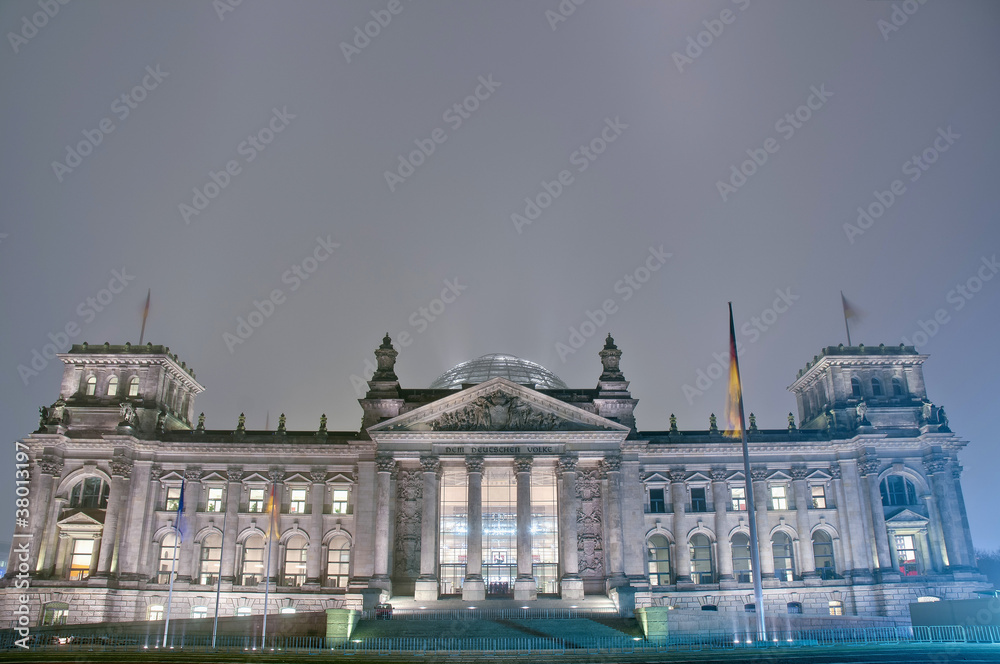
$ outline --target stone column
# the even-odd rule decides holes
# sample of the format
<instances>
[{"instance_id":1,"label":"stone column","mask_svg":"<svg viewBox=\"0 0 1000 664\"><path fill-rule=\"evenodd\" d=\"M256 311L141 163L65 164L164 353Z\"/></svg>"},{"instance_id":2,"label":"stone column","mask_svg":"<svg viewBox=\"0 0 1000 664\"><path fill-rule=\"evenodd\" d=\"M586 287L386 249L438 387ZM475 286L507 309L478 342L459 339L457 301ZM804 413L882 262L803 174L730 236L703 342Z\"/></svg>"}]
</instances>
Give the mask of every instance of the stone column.
<instances>
[{"instance_id":1,"label":"stone column","mask_svg":"<svg viewBox=\"0 0 1000 664\"><path fill-rule=\"evenodd\" d=\"M465 457L468 474L468 491L467 506L468 510L467 525L467 550L466 575L463 585L463 600L470 601L480 601L485 599L485 585L482 575L482 538L483 534L482 515L482 484L483 458L478 456Z\"/></svg>"},{"instance_id":2,"label":"stone column","mask_svg":"<svg viewBox=\"0 0 1000 664\"><path fill-rule=\"evenodd\" d=\"M755 518L757 526L758 546L762 582L771 587L776 587L777 583L774 573L774 565L768 513L771 498L768 494L767 479L768 471L766 467L757 467L751 469L752 482L755 507Z\"/></svg>"},{"instance_id":3,"label":"stone column","mask_svg":"<svg viewBox=\"0 0 1000 664\"><path fill-rule=\"evenodd\" d=\"M68 572L66 562L69 555L68 552L72 544L72 540L68 534L63 532L59 532L57 544L52 563L53 571L53 575L57 578L66 578Z\"/></svg>"},{"instance_id":4,"label":"stone column","mask_svg":"<svg viewBox=\"0 0 1000 664\"><path fill-rule=\"evenodd\" d=\"M537 598L537 587L532 573L531 538L531 479L532 457L516 457L514 461L514 468L516 475L517 561L517 576L515 580L514 597L516 601L533 600Z\"/></svg>"},{"instance_id":5,"label":"stone column","mask_svg":"<svg viewBox=\"0 0 1000 664\"><path fill-rule=\"evenodd\" d=\"M184 471L185 480L184 511L187 532L181 543L177 568L178 572L175 582L184 582L191 583L197 549L194 542L197 526L197 510L201 494L201 485L202 471L200 467L190 467Z\"/></svg>"},{"instance_id":6,"label":"stone column","mask_svg":"<svg viewBox=\"0 0 1000 664\"><path fill-rule=\"evenodd\" d=\"M624 572L630 586L638 588L648 589L648 566L645 561L646 552L645 539L646 530L644 512L647 499L644 485L640 473L640 465L637 455L622 458L619 480L620 491L619 498L621 508Z\"/></svg>"},{"instance_id":7,"label":"stone column","mask_svg":"<svg viewBox=\"0 0 1000 664\"><path fill-rule=\"evenodd\" d=\"M562 563L562 576L560 580L560 594L562 599L584 599L583 581L579 574L579 562L577 513L579 508L578 503L576 482L577 474L577 457L572 455L562 455L558 462L558 471L560 475L560 559Z\"/></svg>"},{"instance_id":8,"label":"stone column","mask_svg":"<svg viewBox=\"0 0 1000 664\"><path fill-rule=\"evenodd\" d=\"M351 496L354 503L354 523L359 524L373 524L375 520L375 490L377 482L376 464L373 460L357 461L356 481ZM359 592L367 587L374 570L374 533L371 527L355 528L354 543L351 553L351 576L348 587L353 592Z\"/></svg>"},{"instance_id":9,"label":"stone column","mask_svg":"<svg viewBox=\"0 0 1000 664\"><path fill-rule=\"evenodd\" d=\"M844 491L841 468L839 464L830 464L829 471L831 478L831 485L835 503L835 512L836 526L840 535L838 539L840 547L839 554L835 549L835 563L845 575L849 575L851 570L855 567L852 548L850 527L846 520L847 502L846 495Z\"/></svg>"},{"instance_id":10,"label":"stone column","mask_svg":"<svg viewBox=\"0 0 1000 664\"><path fill-rule=\"evenodd\" d=\"M948 566L945 542L941 530L940 517L933 494L926 494L921 496L927 506L928 516L928 545L931 567L935 572L942 572Z\"/></svg>"},{"instance_id":11,"label":"stone column","mask_svg":"<svg viewBox=\"0 0 1000 664\"><path fill-rule=\"evenodd\" d=\"M33 546L30 553L29 570L44 571L45 557L53 558L55 552L50 550L55 546L56 523L59 514L50 509L45 509L46 505L55 505L55 494L58 484L55 480L61 476L64 465L63 460L46 455L37 464L39 472L37 492L31 495L37 496L34 508L31 512L32 522L30 531L38 543L38 546Z\"/></svg>"},{"instance_id":12,"label":"stone column","mask_svg":"<svg viewBox=\"0 0 1000 664\"><path fill-rule=\"evenodd\" d=\"M390 454L379 454L376 458L376 468L377 472L375 502L375 548L374 571L369 587L376 588L381 588L391 593L391 582L388 572L390 541L389 543L390 515L392 498L391 493L391 483L397 468L396 462Z\"/></svg>"},{"instance_id":13,"label":"stone column","mask_svg":"<svg viewBox=\"0 0 1000 664\"><path fill-rule=\"evenodd\" d=\"M224 584L233 584L235 580L235 567L237 548L237 538L239 531L239 510L243 487L242 483L243 471L242 466L229 466L227 470L227 477L226 502L224 542L220 564L220 576Z\"/></svg>"},{"instance_id":14,"label":"stone column","mask_svg":"<svg viewBox=\"0 0 1000 664\"><path fill-rule=\"evenodd\" d=\"M842 485L844 500L838 507L838 513L842 514L845 522L845 531L849 532L853 563L849 573L852 581L860 583L870 583L874 580L873 569L875 565L869 540L871 536L872 510L865 508L868 502L867 491L862 490L862 480L859 474L857 460L853 459L842 459L839 463L842 474Z\"/></svg>"},{"instance_id":15,"label":"stone column","mask_svg":"<svg viewBox=\"0 0 1000 664\"><path fill-rule=\"evenodd\" d=\"M132 461L118 455L111 460L112 478L101 543L96 571L96 577L108 577L111 573L113 558L117 542L118 526L124 507L124 500L128 492L128 481L132 471Z\"/></svg>"},{"instance_id":16,"label":"stone column","mask_svg":"<svg viewBox=\"0 0 1000 664\"><path fill-rule=\"evenodd\" d=\"M875 539L879 578L882 582L898 580L899 574L891 554L883 506L879 486L878 473L881 463L877 456L871 453L866 453L862 458L859 465L864 480L868 486L868 500L872 517L872 525Z\"/></svg>"},{"instance_id":17,"label":"stone column","mask_svg":"<svg viewBox=\"0 0 1000 664\"><path fill-rule=\"evenodd\" d=\"M966 564L970 567L976 567L975 549L973 542L963 493L960 480L961 473L963 469L958 463L956 459L952 459L952 474L954 495L961 515L962 529L964 536L964 544Z\"/></svg>"},{"instance_id":18,"label":"stone column","mask_svg":"<svg viewBox=\"0 0 1000 664\"><path fill-rule=\"evenodd\" d=\"M435 456L425 456L420 458L423 475L421 525L420 575L415 583L414 599L420 601L437 600L439 593L437 571L438 555L438 515L440 471L441 467L439 458Z\"/></svg>"},{"instance_id":19,"label":"stone column","mask_svg":"<svg viewBox=\"0 0 1000 664\"><path fill-rule=\"evenodd\" d=\"M684 467L674 467L665 473L670 481L670 494L673 510L673 520L672 531L675 543L675 585L692 584L690 550L684 521L686 506L686 490L685 486L686 473Z\"/></svg>"},{"instance_id":20,"label":"stone column","mask_svg":"<svg viewBox=\"0 0 1000 664\"><path fill-rule=\"evenodd\" d=\"M158 465L152 465L149 470L149 477L148 496L143 514L144 524L141 541L138 545L138 562L136 568L137 575L140 579L147 580L154 576L156 563L150 560L150 549L153 545L152 535L157 529L158 525L154 514L160 507L160 492L162 487L161 480L163 473L162 467ZM135 532L131 532L130 537L135 536Z\"/></svg>"},{"instance_id":21,"label":"stone column","mask_svg":"<svg viewBox=\"0 0 1000 664\"><path fill-rule=\"evenodd\" d=\"M950 569L966 567L967 563L964 553L964 535L956 521L959 515L957 501L954 497L954 486L951 473L946 459L943 455L935 454L924 459L925 469L930 476L944 539Z\"/></svg>"},{"instance_id":22,"label":"stone column","mask_svg":"<svg viewBox=\"0 0 1000 664\"><path fill-rule=\"evenodd\" d=\"M324 536L324 517L326 486L325 482L327 473L325 468L312 468L310 475L311 482L310 489L310 498L311 512L308 525L309 537L306 565L306 585L318 588L321 582L320 576L322 567L322 543Z\"/></svg>"},{"instance_id":23,"label":"stone column","mask_svg":"<svg viewBox=\"0 0 1000 664\"><path fill-rule=\"evenodd\" d=\"M138 581L141 577L140 570L143 564L140 556L141 544L155 528L153 524L145 521L151 485L150 478L151 467L148 462L139 462L133 466L129 492L124 499L130 506L127 512L127 522L123 525L124 530L119 542L118 551L114 568L120 581Z\"/></svg>"},{"instance_id":24,"label":"stone column","mask_svg":"<svg viewBox=\"0 0 1000 664\"><path fill-rule=\"evenodd\" d=\"M713 502L715 510L714 519L714 525L717 542L717 551L719 582L726 587L736 587L735 577L733 573L732 550L728 535L727 520L727 510L730 503L728 488L726 480L727 472L724 467L711 468Z\"/></svg>"},{"instance_id":25,"label":"stone column","mask_svg":"<svg viewBox=\"0 0 1000 664\"><path fill-rule=\"evenodd\" d=\"M796 467L791 469L793 489L796 507L796 529L798 534L799 550L798 568L801 576L804 581L818 580L813 552L809 519L809 510L812 500L807 480L808 469L803 467Z\"/></svg>"},{"instance_id":26,"label":"stone column","mask_svg":"<svg viewBox=\"0 0 1000 664\"><path fill-rule=\"evenodd\" d=\"M96 533L93 535L94 543L89 572L89 577L94 578L97 573L99 562L99 552L102 546L103 538L101 533Z\"/></svg>"}]
</instances>

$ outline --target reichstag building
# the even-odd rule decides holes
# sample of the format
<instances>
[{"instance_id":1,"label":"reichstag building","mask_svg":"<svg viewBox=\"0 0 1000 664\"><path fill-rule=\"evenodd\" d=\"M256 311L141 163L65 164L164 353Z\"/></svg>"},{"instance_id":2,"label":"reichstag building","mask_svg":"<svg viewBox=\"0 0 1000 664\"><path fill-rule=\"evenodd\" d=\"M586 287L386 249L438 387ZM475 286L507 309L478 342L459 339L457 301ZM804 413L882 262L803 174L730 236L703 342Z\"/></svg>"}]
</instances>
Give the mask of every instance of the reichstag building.
<instances>
[{"instance_id":1,"label":"reichstag building","mask_svg":"<svg viewBox=\"0 0 1000 664\"><path fill-rule=\"evenodd\" d=\"M360 431L329 431L318 412L314 431L287 431L283 416L274 431L246 431L242 415L234 430L207 430L194 402L203 388L190 368L162 345L77 345L59 358L66 365L57 401L42 410L39 429L22 440L30 459L30 538L15 537L15 549L29 540L30 589L14 587L20 552L13 552L0 607L0 619L12 621L20 593L31 596L32 624L162 619L174 568L173 617L211 616L221 577L220 616L261 614L268 583L271 613L316 611L335 606L362 608L387 597L409 597L429 606L447 598L467 600L561 598L569 604L591 595L684 609L741 612L753 602L748 523L755 520L761 541L760 561L767 611L829 615L906 617L910 601L967 598L991 587L976 567L956 456L967 443L951 431L944 409L928 400L921 367L927 358L912 347L826 347L801 370L791 385L799 410L781 430L758 429L752 415L748 424L755 511L750 513L740 445L724 438L713 417L705 430L679 430L672 415L668 431L637 430L634 398L620 367L621 352L610 335L594 363L596 387L570 388L551 372L532 362L505 355L488 355L453 367L427 388L402 388L394 371L397 353L388 336L376 350L377 370L367 385ZM269 568L267 500L273 486L281 504ZM176 531L182 489L186 538Z\"/></svg>"}]
</instances>

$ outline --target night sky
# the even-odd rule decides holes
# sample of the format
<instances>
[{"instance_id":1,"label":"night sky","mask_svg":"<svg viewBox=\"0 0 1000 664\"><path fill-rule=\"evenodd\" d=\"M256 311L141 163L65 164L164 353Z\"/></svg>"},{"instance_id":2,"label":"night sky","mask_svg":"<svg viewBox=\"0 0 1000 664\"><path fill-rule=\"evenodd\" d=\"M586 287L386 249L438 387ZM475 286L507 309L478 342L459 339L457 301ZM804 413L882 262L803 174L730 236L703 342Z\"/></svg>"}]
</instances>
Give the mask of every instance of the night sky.
<instances>
[{"instance_id":1,"label":"night sky","mask_svg":"<svg viewBox=\"0 0 1000 664\"><path fill-rule=\"evenodd\" d=\"M796 403L786 387L822 347L846 342L840 291L864 314L851 327L855 345L915 343L924 354L928 398L947 409L953 431L971 443L961 456L964 492L977 548L1000 548L995 493L1000 304L1000 233L996 220L1000 146L1000 5L994 2L787 1L648 2L547 0L528 2L266 2L258 0L51 3L21 0L0 3L0 187L1 433L9 443L37 428L37 408L58 398L62 363L44 358L45 344L81 343L137 343L146 289L153 290L146 340L170 346L208 388L195 404L210 429L233 429L242 410L250 430L287 413L289 430L315 429L325 411L331 430L357 430L362 418L355 388L386 331L395 339L402 387L423 387L458 362L500 351L542 363L572 387L593 388L602 369L597 354L608 331L622 350L640 430L666 430L673 412L681 429L707 429L709 414L724 412L725 386L712 366L728 349L727 300L734 302L747 407L762 428L783 428ZM13 527L13 507L0 511L0 533ZM12 497L13 465L0 481Z\"/></svg>"}]
</instances>

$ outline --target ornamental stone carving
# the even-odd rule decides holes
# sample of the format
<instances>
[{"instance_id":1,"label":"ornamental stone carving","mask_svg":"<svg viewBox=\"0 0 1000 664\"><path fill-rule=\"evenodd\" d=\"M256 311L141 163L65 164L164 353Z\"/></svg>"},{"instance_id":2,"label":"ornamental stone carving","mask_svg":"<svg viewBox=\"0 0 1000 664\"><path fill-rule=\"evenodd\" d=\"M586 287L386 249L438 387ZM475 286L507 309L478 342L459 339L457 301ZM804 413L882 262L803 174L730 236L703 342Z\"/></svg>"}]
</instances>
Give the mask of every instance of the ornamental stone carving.
<instances>
[{"instance_id":1,"label":"ornamental stone carving","mask_svg":"<svg viewBox=\"0 0 1000 664\"><path fill-rule=\"evenodd\" d=\"M687 477L687 473L684 466L672 466L663 473L666 478L672 483L684 483Z\"/></svg>"},{"instance_id":2,"label":"ornamental stone carving","mask_svg":"<svg viewBox=\"0 0 1000 664\"><path fill-rule=\"evenodd\" d=\"M396 461L390 454L378 454L375 461L377 472L395 473L396 469Z\"/></svg>"},{"instance_id":3,"label":"ornamental stone carving","mask_svg":"<svg viewBox=\"0 0 1000 664\"><path fill-rule=\"evenodd\" d=\"M961 465L954 465L952 468L952 476L955 481L960 480L961 474L964 469Z\"/></svg>"},{"instance_id":4,"label":"ornamental stone carving","mask_svg":"<svg viewBox=\"0 0 1000 664\"><path fill-rule=\"evenodd\" d=\"M570 455L563 455L559 457L557 467L559 474L571 473L575 473L577 467L578 461L577 457Z\"/></svg>"},{"instance_id":5,"label":"ornamental stone carving","mask_svg":"<svg viewBox=\"0 0 1000 664\"><path fill-rule=\"evenodd\" d=\"M877 455L871 452L867 452L860 457L858 462L860 471L863 476L873 475L877 473L881 465L881 463Z\"/></svg>"},{"instance_id":6,"label":"ornamental stone carving","mask_svg":"<svg viewBox=\"0 0 1000 664\"><path fill-rule=\"evenodd\" d=\"M125 478L129 478L133 467L133 463L131 459L128 459L123 456L117 456L112 458L110 465L111 465L112 475Z\"/></svg>"},{"instance_id":7,"label":"ornamental stone carving","mask_svg":"<svg viewBox=\"0 0 1000 664\"><path fill-rule=\"evenodd\" d=\"M605 475L612 472L620 472L621 468L621 457L617 455L609 455L602 460L600 465Z\"/></svg>"},{"instance_id":8,"label":"ornamental stone carving","mask_svg":"<svg viewBox=\"0 0 1000 664\"><path fill-rule=\"evenodd\" d=\"M806 480L809 470L805 467L794 467L790 469L790 474L793 480Z\"/></svg>"},{"instance_id":9,"label":"ornamental stone carving","mask_svg":"<svg viewBox=\"0 0 1000 664\"><path fill-rule=\"evenodd\" d=\"M280 467L271 467L268 472L268 476L272 483L277 484L281 483L283 481L284 473L284 469Z\"/></svg>"},{"instance_id":10,"label":"ornamental stone carving","mask_svg":"<svg viewBox=\"0 0 1000 664\"><path fill-rule=\"evenodd\" d=\"M928 474L933 475L943 473L947 467L947 460L941 455L934 454L924 458L923 463Z\"/></svg>"},{"instance_id":11,"label":"ornamental stone carving","mask_svg":"<svg viewBox=\"0 0 1000 664\"><path fill-rule=\"evenodd\" d=\"M479 456L467 456L465 460L468 473L482 473L483 469L483 457Z\"/></svg>"},{"instance_id":12,"label":"ornamental stone carving","mask_svg":"<svg viewBox=\"0 0 1000 664\"><path fill-rule=\"evenodd\" d=\"M160 480L164 472L162 467L158 465L152 465L150 469L150 482L156 482Z\"/></svg>"},{"instance_id":13,"label":"ornamental stone carving","mask_svg":"<svg viewBox=\"0 0 1000 664\"><path fill-rule=\"evenodd\" d=\"M724 467L715 467L711 469L711 477L713 482L724 482L726 479L728 470Z\"/></svg>"},{"instance_id":14,"label":"ornamental stone carving","mask_svg":"<svg viewBox=\"0 0 1000 664\"><path fill-rule=\"evenodd\" d=\"M397 501L393 564L395 578L414 578L419 574L421 534L421 505L423 481L423 469L398 469L397 474Z\"/></svg>"},{"instance_id":15,"label":"ornamental stone carving","mask_svg":"<svg viewBox=\"0 0 1000 664\"><path fill-rule=\"evenodd\" d=\"M543 412L518 397L499 390L477 398L470 404L455 411L445 413L428 424L432 429L440 431L480 431L484 430L497 431L542 431L568 428L570 423L553 414Z\"/></svg>"},{"instance_id":16,"label":"ornamental stone carving","mask_svg":"<svg viewBox=\"0 0 1000 664\"><path fill-rule=\"evenodd\" d=\"M530 457L519 456L514 458L514 468L516 473L530 473L532 469L532 458Z\"/></svg>"},{"instance_id":17,"label":"ornamental stone carving","mask_svg":"<svg viewBox=\"0 0 1000 664\"><path fill-rule=\"evenodd\" d=\"M579 470L576 485L576 497L581 500L589 500L601 497L601 481L600 470L593 468Z\"/></svg>"},{"instance_id":18,"label":"ornamental stone carving","mask_svg":"<svg viewBox=\"0 0 1000 664\"><path fill-rule=\"evenodd\" d=\"M242 482L243 474L244 474L242 466L229 466L227 469L227 480L232 483L238 483Z\"/></svg>"},{"instance_id":19,"label":"ornamental stone carving","mask_svg":"<svg viewBox=\"0 0 1000 664\"><path fill-rule=\"evenodd\" d=\"M121 420L120 424L134 427L137 426L137 414L134 406L131 402L125 401L120 404L120 416Z\"/></svg>"},{"instance_id":20,"label":"ornamental stone carving","mask_svg":"<svg viewBox=\"0 0 1000 664\"><path fill-rule=\"evenodd\" d=\"M422 470L399 470L397 473L397 492L400 501L416 501L422 498Z\"/></svg>"},{"instance_id":21,"label":"ornamental stone carving","mask_svg":"<svg viewBox=\"0 0 1000 664\"><path fill-rule=\"evenodd\" d=\"M832 479L839 480L842 476L842 472L841 468L839 464L831 464L828 470L830 474Z\"/></svg>"},{"instance_id":22,"label":"ornamental stone carving","mask_svg":"<svg viewBox=\"0 0 1000 664\"><path fill-rule=\"evenodd\" d=\"M435 456L422 456L420 460L422 471L425 473L433 473L436 475L440 472L441 466L440 459Z\"/></svg>"},{"instance_id":23,"label":"ornamental stone carving","mask_svg":"<svg viewBox=\"0 0 1000 664\"><path fill-rule=\"evenodd\" d=\"M185 480L192 482L200 482L202 478L202 468L199 466L193 466L185 469L183 473Z\"/></svg>"},{"instance_id":24,"label":"ornamental stone carving","mask_svg":"<svg viewBox=\"0 0 1000 664\"><path fill-rule=\"evenodd\" d=\"M751 479L754 481L765 481L769 473L769 469L765 466L756 466L751 469Z\"/></svg>"},{"instance_id":25,"label":"ornamental stone carving","mask_svg":"<svg viewBox=\"0 0 1000 664\"><path fill-rule=\"evenodd\" d=\"M325 483L326 478L327 474L327 469L320 467L315 467L310 470L310 480L315 484L321 484Z\"/></svg>"},{"instance_id":26,"label":"ornamental stone carving","mask_svg":"<svg viewBox=\"0 0 1000 664\"><path fill-rule=\"evenodd\" d=\"M38 463L41 473L53 476L61 476L64 466L64 461L60 458L44 455Z\"/></svg>"}]
</instances>

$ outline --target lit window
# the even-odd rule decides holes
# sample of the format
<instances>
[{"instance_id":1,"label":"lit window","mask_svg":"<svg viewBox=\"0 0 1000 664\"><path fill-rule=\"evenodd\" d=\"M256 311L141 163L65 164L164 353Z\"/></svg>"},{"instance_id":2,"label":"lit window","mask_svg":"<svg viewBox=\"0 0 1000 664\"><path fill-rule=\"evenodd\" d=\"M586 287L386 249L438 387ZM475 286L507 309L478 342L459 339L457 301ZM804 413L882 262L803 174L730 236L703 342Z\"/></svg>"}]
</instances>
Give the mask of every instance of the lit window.
<instances>
[{"instance_id":1,"label":"lit window","mask_svg":"<svg viewBox=\"0 0 1000 664\"><path fill-rule=\"evenodd\" d=\"M704 487L691 488L691 496L692 502L691 504L692 512L707 512L707 506L706 491Z\"/></svg>"},{"instance_id":2,"label":"lit window","mask_svg":"<svg viewBox=\"0 0 1000 664\"><path fill-rule=\"evenodd\" d=\"M690 550L691 572L692 580L696 583L714 583L714 571L711 542L707 536L699 533L691 537L689 546Z\"/></svg>"},{"instance_id":3,"label":"lit window","mask_svg":"<svg viewBox=\"0 0 1000 664\"><path fill-rule=\"evenodd\" d=\"M913 483L904 477L897 475L891 475L883 480L880 484L880 490L883 506L896 506L913 505L917 504L916 491Z\"/></svg>"},{"instance_id":4,"label":"lit window","mask_svg":"<svg viewBox=\"0 0 1000 664\"><path fill-rule=\"evenodd\" d=\"M895 541L898 566L900 573L907 576L918 575L919 571L917 556L915 537L912 535L895 535Z\"/></svg>"},{"instance_id":5,"label":"lit window","mask_svg":"<svg viewBox=\"0 0 1000 664\"><path fill-rule=\"evenodd\" d=\"M828 604L829 608L829 614L833 616L843 616L843 602L839 600L830 600Z\"/></svg>"},{"instance_id":6,"label":"lit window","mask_svg":"<svg viewBox=\"0 0 1000 664\"><path fill-rule=\"evenodd\" d=\"M746 511L747 507L745 487L734 487L731 489L732 509L734 511Z\"/></svg>"},{"instance_id":7,"label":"lit window","mask_svg":"<svg viewBox=\"0 0 1000 664\"><path fill-rule=\"evenodd\" d=\"M241 606L236 609L236 616L248 616L252 615L252 611L251 607Z\"/></svg>"},{"instance_id":8,"label":"lit window","mask_svg":"<svg viewBox=\"0 0 1000 664\"><path fill-rule=\"evenodd\" d=\"M297 514L305 513L306 509L306 489L291 489L291 500L289 509L289 513Z\"/></svg>"},{"instance_id":9,"label":"lit window","mask_svg":"<svg viewBox=\"0 0 1000 664\"><path fill-rule=\"evenodd\" d=\"M658 489L649 489L649 508L650 513L665 513L665 503L664 490L660 488Z\"/></svg>"},{"instance_id":10,"label":"lit window","mask_svg":"<svg viewBox=\"0 0 1000 664\"><path fill-rule=\"evenodd\" d=\"M116 396L118 389L118 384L119 380L118 377L113 375L109 379L107 391L107 396Z\"/></svg>"},{"instance_id":11,"label":"lit window","mask_svg":"<svg viewBox=\"0 0 1000 664\"><path fill-rule=\"evenodd\" d=\"M775 571L775 575L779 580L789 582L793 580L794 566L792 546L791 538L786 533L780 532L775 534L772 540L772 552Z\"/></svg>"},{"instance_id":12,"label":"lit window","mask_svg":"<svg viewBox=\"0 0 1000 664\"><path fill-rule=\"evenodd\" d=\"M91 376L86 380L85 394L88 396L92 396L96 394L97 379L96 376Z\"/></svg>"},{"instance_id":13,"label":"lit window","mask_svg":"<svg viewBox=\"0 0 1000 664\"><path fill-rule=\"evenodd\" d=\"M941 601L941 597L931 596L920 596L916 599L918 603L928 603Z\"/></svg>"},{"instance_id":14,"label":"lit window","mask_svg":"<svg viewBox=\"0 0 1000 664\"><path fill-rule=\"evenodd\" d=\"M69 507L74 508L96 508L103 509L107 507L110 485L98 477L89 477L76 484L71 491Z\"/></svg>"},{"instance_id":15,"label":"lit window","mask_svg":"<svg viewBox=\"0 0 1000 664\"><path fill-rule=\"evenodd\" d=\"M249 586L257 585L263 577L264 545L264 540L262 536L258 535L252 535L244 542L243 559L241 564L240 577L240 585Z\"/></svg>"},{"instance_id":16,"label":"lit window","mask_svg":"<svg viewBox=\"0 0 1000 664\"><path fill-rule=\"evenodd\" d=\"M219 577L221 560L222 545L221 536L217 533L211 533L204 538L201 547L199 578L200 585L211 585L215 584Z\"/></svg>"},{"instance_id":17,"label":"lit window","mask_svg":"<svg viewBox=\"0 0 1000 664\"><path fill-rule=\"evenodd\" d=\"M82 580L89 577L91 564L93 557L95 540L91 538L86 539L73 539L69 577L70 580Z\"/></svg>"},{"instance_id":18,"label":"lit window","mask_svg":"<svg viewBox=\"0 0 1000 664\"><path fill-rule=\"evenodd\" d=\"M177 512L180 503L181 493L181 486L171 486L167 488L165 504L165 510L169 512Z\"/></svg>"},{"instance_id":19,"label":"lit window","mask_svg":"<svg viewBox=\"0 0 1000 664\"><path fill-rule=\"evenodd\" d=\"M265 492L264 489L251 489L249 492L248 512L262 512L264 509L264 496Z\"/></svg>"},{"instance_id":20,"label":"lit window","mask_svg":"<svg viewBox=\"0 0 1000 664\"><path fill-rule=\"evenodd\" d=\"M191 618L197 619L207 617L207 606L196 606L192 607Z\"/></svg>"},{"instance_id":21,"label":"lit window","mask_svg":"<svg viewBox=\"0 0 1000 664\"><path fill-rule=\"evenodd\" d=\"M129 380L128 389L128 396L133 397L138 396L139 392L139 380L138 376L134 376Z\"/></svg>"},{"instance_id":22,"label":"lit window","mask_svg":"<svg viewBox=\"0 0 1000 664\"><path fill-rule=\"evenodd\" d=\"M817 530L812 537L812 544L816 571L819 575L821 579L831 579L835 578L835 563L832 539L829 534L821 530Z\"/></svg>"},{"instance_id":23,"label":"lit window","mask_svg":"<svg viewBox=\"0 0 1000 664\"><path fill-rule=\"evenodd\" d=\"M747 535L742 533L737 533L733 535L731 542L731 549L734 574L738 583L750 583L752 580L752 569L749 539Z\"/></svg>"},{"instance_id":24,"label":"lit window","mask_svg":"<svg viewBox=\"0 0 1000 664\"><path fill-rule=\"evenodd\" d=\"M177 543L177 539L175 533L169 533L163 537L160 548L160 552L156 582L162 584L169 584L171 572L174 568L176 563Z\"/></svg>"},{"instance_id":25,"label":"lit window","mask_svg":"<svg viewBox=\"0 0 1000 664\"><path fill-rule=\"evenodd\" d=\"M284 563L282 573L282 585L291 586L300 586L305 582L306 576L307 541L302 535L295 535L288 540L285 546Z\"/></svg>"},{"instance_id":26,"label":"lit window","mask_svg":"<svg viewBox=\"0 0 1000 664\"><path fill-rule=\"evenodd\" d=\"M328 548L326 578L325 585L335 587L346 588L349 579L350 543L345 537L338 536L331 539Z\"/></svg>"},{"instance_id":27,"label":"lit window","mask_svg":"<svg viewBox=\"0 0 1000 664\"><path fill-rule=\"evenodd\" d=\"M280 611L278 612L281 614L295 614L297 610L293 607L281 607Z\"/></svg>"},{"instance_id":28,"label":"lit window","mask_svg":"<svg viewBox=\"0 0 1000 664\"><path fill-rule=\"evenodd\" d=\"M871 378L872 395L875 397L879 397L883 394L881 382L878 378Z\"/></svg>"},{"instance_id":29,"label":"lit window","mask_svg":"<svg viewBox=\"0 0 1000 664\"><path fill-rule=\"evenodd\" d=\"M771 487L772 510L787 510L788 508L786 489L784 485L776 485Z\"/></svg>"},{"instance_id":30,"label":"lit window","mask_svg":"<svg viewBox=\"0 0 1000 664\"><path fill-rule=\"evenodd\" d=\"M812 508L817 509L826 509L827 506L825 492L825 487L822 485L811 485Z\"/></svg>"},{"instance_id":31,"label":"lit window","mask_svg":"<svg viewBox=\"0 0 1000 664\"><path fill-rule=\"evenodd\" d=\"M648 559L648 569L651 586L664 586L671 584L670 575L670 558L669 543L665 536L658 534L654 534L649 539L647 543Z\"/></svg>"},{"instance_id":32,"label":"lit window","mask_svg":"<svg viewBox=\"0 0 1000 664\"><path fill-rule=\"evenodd\" d=\"M41 626L58 625L66 625L68 614L68 604L63 602L50 602L43 607L42 619Z\"/></svg>"},{"instance_id":33,"label":"lit window","mask_svg":"<svg viewBox=\"0 0 1000 664\"><path fill-rule=\"evenodd\" d=\"M223 510L223 488L219 487L212 487L208 489L208 495L206 507L206 511L211 512L219 512Z\"/></svg>"},{"instance_id":34,"label":"lit window","mask_svg":"<svg viewBox=\"0 0 1000 664\"><path fill-rule=\"evenodd\" d=\"M346 514L348 510L348 490L344 489L333 489L332 508L332 513L337 514Z\"/></svg>"},{"instance_id":35,"label":"lit window","mask_svg":"<svg viewBox=\"0 0 1000 664\"><path fill-rule=\"evenodd\" d=\"M856 377L851 377L852 398L861 398L862 394L861 388L861 384L860 380Z\"/></svg>"},{"instance_id":36,"label":"lit window","mask_svg":"<svg viewBox=\"0 0 1000 664\"><path fill-rule=\"evenodd\" d=\"M152 621L156 621L163 620L164 616L164 605L152 605L148 607L147 614L147 620Z\"/></svg>"}]
</instances>

